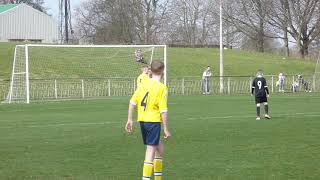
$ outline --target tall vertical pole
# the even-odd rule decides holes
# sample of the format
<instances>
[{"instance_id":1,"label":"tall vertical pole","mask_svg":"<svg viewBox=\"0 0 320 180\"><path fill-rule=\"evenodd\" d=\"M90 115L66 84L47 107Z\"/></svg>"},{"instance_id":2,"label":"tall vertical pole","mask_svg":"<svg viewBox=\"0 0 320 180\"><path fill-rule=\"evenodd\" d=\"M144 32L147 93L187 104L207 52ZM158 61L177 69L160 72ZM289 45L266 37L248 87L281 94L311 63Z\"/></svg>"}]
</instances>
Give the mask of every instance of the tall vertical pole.
<instances>
[{"instance_id":1,"label":"tall vertical pole","mask_svg":"<svg viewBox=\"0 0 320 180\"><path fill-rule=\"evenodd\" d=\"M69 17L68 12L68 0L64 0L66 2L64 4L65 8L64 6L65 14L65 39L66 37L65 41L67 44L69 40L68 33L68 15Z\"/></svg>"},{"instance_id":2,"label":"tall vertical pole","mask_svg":"<svg viewBox=\"0 0 320 180\"><path fill-rule=\"evenodd\" d=\"M224 89L224 65L223 48L223 22L222 18L223 14L222 9L222 0L220 0L220 93L223 93Z\"/></svg>"},{"instance_id":3,"label":"tall vertical pole","mask_svg":"<svg viewBox=\"0 0 320 180\"><path fill-rule=\"evenodd\" d=\"M17 48L20 46L16 46L14 52L14 58L12 72L11 80L10 85L9 98L8 96L9 100L8 102L10 105L12 98L13 88L15 73L16 60Z\"/></svg>"},{"instance_id":4,"label":"tall vertical pole","mask_svg":"<svg viewBox=\"0 0 320 180\"><path fill-rule=\"evenodd\" d=\"M29 80L29 60L28 49L28 45L25 45L25 61L26 59L25 66L26 69L25 70L26 86L26 97L27 103L28 105L30 101L30 97L29 88L30 87Z\"/></svg>"}]
</instances>

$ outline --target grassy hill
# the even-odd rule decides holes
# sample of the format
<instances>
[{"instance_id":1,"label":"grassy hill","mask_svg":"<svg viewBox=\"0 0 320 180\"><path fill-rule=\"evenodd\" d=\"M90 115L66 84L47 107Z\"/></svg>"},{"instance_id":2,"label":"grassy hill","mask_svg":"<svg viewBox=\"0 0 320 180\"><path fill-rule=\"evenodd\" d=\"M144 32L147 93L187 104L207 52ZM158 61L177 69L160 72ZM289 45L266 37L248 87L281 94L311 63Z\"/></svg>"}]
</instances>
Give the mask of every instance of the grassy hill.
<instances>
[{"instance_id":1,"label":"grassy hill","mask_svg":"<svg viewBox=\"0 0 320 180\"><path fill-rule=\"evenodd\" d=\"M119 61L120 57L117 61L111 61L107 67L101 65L96 62L101 62L101 57L107 57L105 49L95 50L91 54L84 58L85 53L78 50L67 49L59 51L53 51L53 49L44 49L40 51L31 51L30 56L39 58L42 61L30 62L30 72L34 74L30 77L48 77L51 75L59 74L59 77L78 77L73 74L79 74L90 77L113 76L131 76L135 74L139 72L139 65L131 61L125 60ZM258 69L263 69L266 74L278 74L281 70L287 74L312 74L314 71L315 63L311 61L301 60L289 58L284 60L281 56L265 53L256 53L240 50L225 50L225 75L230 76L239 76L252 75ZM169 77L182 76L200 76L203 70L207 65L211 65L214 70L214 75L219 75L219 50L210 48L168 48L168 73ZM8 79L11 73L15 44L11 43L0 43L0 79ZM65 64L71 64L71 66L76 66L78 60L83 61L91 61L84 66L74 70L65 66ZM127 59L132 53L128 51ZM55 63L48 63L54 60L58 62ZM51 65L45 69L42 67ZM95 68L100 70L95 70ZM134 74L130 73L135 72Z\"/></svg>"}]
</instances>

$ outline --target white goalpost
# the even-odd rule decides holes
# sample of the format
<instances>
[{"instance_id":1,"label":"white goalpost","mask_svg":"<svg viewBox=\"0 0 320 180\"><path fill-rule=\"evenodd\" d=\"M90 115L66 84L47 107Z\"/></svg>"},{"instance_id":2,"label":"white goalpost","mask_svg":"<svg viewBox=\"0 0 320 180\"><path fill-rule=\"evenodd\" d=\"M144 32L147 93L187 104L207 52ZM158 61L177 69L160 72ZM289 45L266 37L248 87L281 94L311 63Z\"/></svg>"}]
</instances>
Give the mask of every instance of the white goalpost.
<instances>
[{"instance_id":1,"label":"white goalpost","mask_svg":"<svg viewBox=\"0 0 320 180\"><path fill-rule=\"evenodd\" d=\"M165 63L164 83L167 84L167 49L166 45L55 45L33 44L26 45L18 45L15 47L12 71L9 90L5 103L29 103L33 100L41 101L50 100L72 99L95 98L99 98L109 96L124 96L131 95L135 88L136 78L141 72L141 67L148 65L154 60L159 60Z\"/></svg>"}]
</instances>

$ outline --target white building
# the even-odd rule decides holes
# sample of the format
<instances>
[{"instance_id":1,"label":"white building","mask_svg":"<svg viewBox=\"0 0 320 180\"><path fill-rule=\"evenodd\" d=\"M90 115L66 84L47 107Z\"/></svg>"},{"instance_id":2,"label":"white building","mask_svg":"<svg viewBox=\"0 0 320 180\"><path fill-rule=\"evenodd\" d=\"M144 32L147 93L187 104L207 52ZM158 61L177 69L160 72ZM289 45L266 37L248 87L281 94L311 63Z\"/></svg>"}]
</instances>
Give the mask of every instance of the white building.
<instances>
[{"instance_id":1,"label":"white building","mask_svg":"<svg viewBox=\"0 0 320 180\"><path fill-rule=\"evenodd\" d=\"M44 13L37 10L32 7L25 4L7 4L3 5L0 5L0 42L23 41L49 43L54 43L58 41L58 25L56 21L50 16Z\"/></svg>"}]
</instances>

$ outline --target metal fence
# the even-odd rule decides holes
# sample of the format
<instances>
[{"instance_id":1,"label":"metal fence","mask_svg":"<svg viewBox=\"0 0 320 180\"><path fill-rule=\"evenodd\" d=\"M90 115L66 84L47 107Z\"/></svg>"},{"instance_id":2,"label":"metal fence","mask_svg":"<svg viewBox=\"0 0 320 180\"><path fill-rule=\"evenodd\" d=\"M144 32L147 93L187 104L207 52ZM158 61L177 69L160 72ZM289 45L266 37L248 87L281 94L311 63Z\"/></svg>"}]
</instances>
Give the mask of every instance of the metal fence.
<instances>
[{"instance_id":1,"label":"metal fence","mask_svg":"<svg viewBox=\"0 0 320 180\"><path fill-rule=\"evenodd\" d=\"M30 80L30 100L48 100L71 99L79 99L100 98L114 96L130 96L136 88L136 78L103 78L99 79L38 79ZM169 95L199 95L203 93L203 81L201 77L180 77L168 79ZM320 83L315 76L303 76L304 83L296 76L287 76L285 82L285 92L293 92L295 93L307 91L320 91ZM251 83L254 77L224 77L224 94L246 94L250 92ZM209 79L210 87L210 94L219 94L220 90L220 77L213 77ZM0 83L0 100L2 101L6 99L9 89L9 80L2 80ZM265 76L271 92L278 92L279 88L277 85L278 76ZM294 83L297 87L293 88Z\"/></svg>"}]
</instances>

